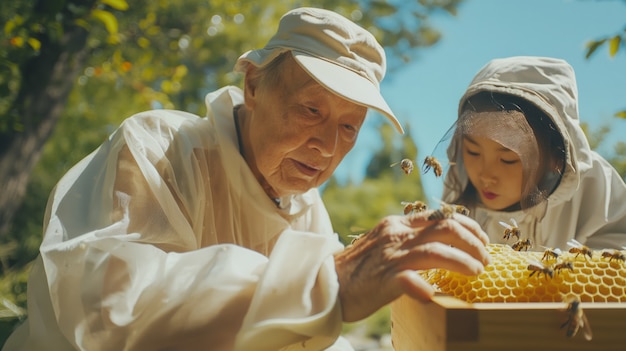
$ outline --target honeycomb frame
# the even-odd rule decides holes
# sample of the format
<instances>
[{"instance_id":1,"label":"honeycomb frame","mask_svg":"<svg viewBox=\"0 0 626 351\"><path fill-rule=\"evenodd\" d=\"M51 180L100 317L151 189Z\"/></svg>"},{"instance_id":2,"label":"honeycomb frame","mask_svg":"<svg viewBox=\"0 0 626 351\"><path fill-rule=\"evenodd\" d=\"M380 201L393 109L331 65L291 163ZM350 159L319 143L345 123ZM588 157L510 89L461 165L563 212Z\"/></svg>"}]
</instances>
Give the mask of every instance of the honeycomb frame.
<instances>
[{"instance_id":1,"label":"honeycomb frame","mask_svg":"<svg viewBox=\"0 0 626 351\"><path fill-rule=\"evenodd\" d=\"M505 244L490 244L486 246L491 256L492 264L486 266L484 272L476 276L467 276L442 269L436 269L422 272L422 276L440 292L470 303L485 302L562 302L569 296L576 296L583 302L626 302L626 270L623 259L624 251L595 251L590 257L576 250L566 251L555 257L548 252L530 251L517 251ZM560 264L563 269L556 269ZM565 265L571 264L570 269Z\"/></svg>"}]
</instances>

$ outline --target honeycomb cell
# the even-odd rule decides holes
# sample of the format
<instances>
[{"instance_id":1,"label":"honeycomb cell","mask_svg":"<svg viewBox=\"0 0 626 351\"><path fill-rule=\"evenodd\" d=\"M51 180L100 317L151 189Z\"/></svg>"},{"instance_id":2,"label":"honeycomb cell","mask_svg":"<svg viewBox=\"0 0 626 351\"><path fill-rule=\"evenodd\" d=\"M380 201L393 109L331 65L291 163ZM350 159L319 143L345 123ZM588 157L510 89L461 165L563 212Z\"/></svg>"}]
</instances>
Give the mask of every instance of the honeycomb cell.
<instances>
[{"instance_id":1,"label":"honeycomb cell","mask_svg":"<svg viewBox=\"0 0 626 351\"><path fill-rule=\"evenodd\" d=\"M476 292L474 291L470 291L465 295L467 299L466 301L472 301L476 299Z\"/></svg>"},{"instance_id":2,"label":"honeycomb cell","mask_svg":"<svg viewBox=\"0 0 626 351\"><path fill-rule=\"evenodd\" d=\"M588 284L584 286L585 291L592 296L596 296L598 293L598 286L593 284Z\"/></svg>"},{"instance_id":3,"label":"honeycomb cell","mask_svg":"<svg viewBox=\"0 0 626 351\"><path fill-rule=\"evenodd\" d=\"M603 276L602 279L603 284L601 285L609 286L613 285L614 279L611 277L607 275L608 276Z\"/></svg>"},{"instance_id":4,"label":"honeycomb cell","mask_svg":"<svg viewBox=\"0 0 626 351\"><path fill-rule=\"evenodd\" d=\"M611 295L619 298L620 296L624 294L624 290L623 287L614 285L614 286L609 287L611 288Z\"/></svg>"},{"instance_id":5,"label":"honeycomb cell","mask_svg":"<svg viewBox=\"0 0 626 351\"><path fill-rule=\"evenodd\" d=\"M546 287L546 293L550 295L554 295L558 294L558 286L554 284L551 284Z\"/></svg>"},{"instance_id":6,"label":"honeycomb cell","mask_svg":"<svg viewBox=\"0 0 626 351\"><path fill-rule=\"evenodd\" d=\"M611 296L611 289L606 285L608 284L602 284L598 285L598 293L602 296Z\"/></svg>"}]
</instances>

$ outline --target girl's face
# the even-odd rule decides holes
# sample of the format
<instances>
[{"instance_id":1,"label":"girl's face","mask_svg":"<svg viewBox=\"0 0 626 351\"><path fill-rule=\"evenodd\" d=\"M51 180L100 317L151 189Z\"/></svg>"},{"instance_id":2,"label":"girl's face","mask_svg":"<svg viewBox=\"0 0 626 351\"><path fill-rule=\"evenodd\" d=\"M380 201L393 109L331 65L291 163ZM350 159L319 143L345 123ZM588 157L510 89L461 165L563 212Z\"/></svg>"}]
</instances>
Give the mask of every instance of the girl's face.
<instances>
[{"instance_id":1,"label":"girl's face","mask_svg":"<svg viewBox=\"0 0 626 351\"><path fill-rule=\"evenodd\" d=\"M521 200L523 181L522 163L517 153L488 138L471 136L465 136L463 142L463 160L469 179L477 191L483 204L488 208L494 210L502 210L516 204Z\"/></svg>"}]
</instances>

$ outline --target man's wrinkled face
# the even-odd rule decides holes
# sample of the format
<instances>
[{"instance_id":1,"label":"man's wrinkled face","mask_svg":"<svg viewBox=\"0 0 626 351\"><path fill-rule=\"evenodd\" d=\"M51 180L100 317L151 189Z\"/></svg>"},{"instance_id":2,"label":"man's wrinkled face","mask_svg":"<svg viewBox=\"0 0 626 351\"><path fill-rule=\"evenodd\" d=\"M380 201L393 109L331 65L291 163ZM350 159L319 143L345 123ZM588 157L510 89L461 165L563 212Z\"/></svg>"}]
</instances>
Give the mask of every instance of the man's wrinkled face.
<instances>
[{"instance_id":1,"label":"man's wrinkled face","mask_svg":"<svg viewBox=\"0 0 626 351\"><path fill-rule=\"evenodd\" d=\"M254 82L246 82L246 106L249 112L249 124L248 129L249 143L246 147L246 159L270 197L276 197L305 192L311 188L319 186L329 178L343 158L353 147L367 112L367 108L345 100L332 93L315 81L291 57L283 63L281 76L272 83Z\"/></svg>"}]
</instances>

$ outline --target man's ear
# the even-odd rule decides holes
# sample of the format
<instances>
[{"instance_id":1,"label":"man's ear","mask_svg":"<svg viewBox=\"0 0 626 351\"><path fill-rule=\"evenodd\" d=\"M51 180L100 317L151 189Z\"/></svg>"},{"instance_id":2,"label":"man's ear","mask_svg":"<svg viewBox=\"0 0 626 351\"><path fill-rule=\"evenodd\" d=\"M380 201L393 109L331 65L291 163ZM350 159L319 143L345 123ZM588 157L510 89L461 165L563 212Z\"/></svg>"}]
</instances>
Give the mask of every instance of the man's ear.
<instances>
[{"instance_id":1,"label":"man's ear","mask_svg":"<svg viewBox=\"0 0 626 351\"><path fill-rule=\"evenodd\" d=\"M257 73L258 68L251 64L248 65L244 79L244 100L246 108L251 110L256 104L256 96L257 98L256 90L258 86L259 81Z\"/></svg>"}]
</instances>

